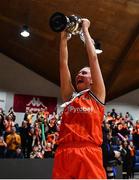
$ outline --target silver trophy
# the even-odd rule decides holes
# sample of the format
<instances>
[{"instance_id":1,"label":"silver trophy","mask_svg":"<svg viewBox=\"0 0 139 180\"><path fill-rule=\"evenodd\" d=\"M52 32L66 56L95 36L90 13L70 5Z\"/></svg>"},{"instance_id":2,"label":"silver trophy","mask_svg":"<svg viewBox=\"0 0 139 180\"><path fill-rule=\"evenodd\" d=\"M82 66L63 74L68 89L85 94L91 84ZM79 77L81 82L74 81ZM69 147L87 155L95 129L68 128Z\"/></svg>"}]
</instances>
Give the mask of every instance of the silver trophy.
<instances>
[{"instance_id":1,"label":"silver trophy","mask_svg":"<svg viewBox=\"0 0 139 180\"><path fill-rule=\"evenodd\" d=\"M58 12L54 13L50 18L49 22L51 29L55 32L62 32L63 30L67 32L68 36L70 36L80 34L82 27L82 18L79 16L74 15L66 16L62 13Z\"/></svg>"},{"instance_id":2,"label":"silver trophy","mask_svg":"<svg viewBox=\"0 0 139 180\"><path fill-rule=\"evenodd\" d=\"M79 16L74 15L66 16L62 13L58 12L56 12L50 17L49 22L49 24L51 28L54 32L59 32L66 31L67 33L67 39L69 39L73 36L71 35L79 35L80 39L85 43L85 40L84 35L82 29L82 18ZM93 38L92 40L93 44L94 44Z\"/></svg>"}]
</instances>

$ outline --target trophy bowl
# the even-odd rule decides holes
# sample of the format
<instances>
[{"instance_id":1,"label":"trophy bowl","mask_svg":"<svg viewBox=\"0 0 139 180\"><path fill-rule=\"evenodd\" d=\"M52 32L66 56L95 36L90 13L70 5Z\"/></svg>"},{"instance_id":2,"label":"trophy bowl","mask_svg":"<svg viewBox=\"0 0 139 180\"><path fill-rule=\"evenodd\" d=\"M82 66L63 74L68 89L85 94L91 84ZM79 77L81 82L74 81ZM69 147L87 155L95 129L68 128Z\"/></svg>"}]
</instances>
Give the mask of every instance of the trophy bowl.
<instances>
[{"instance_id":1,"label":"trophy bowl","mask_svg":"<svg viewBox=\"0 0 139 180\"><path fill-rule=\"evenodd\" d=\"M59 12L55 12L50 18L49 20L49 24L51 28L54 32L61 32L66 28L67 24L67 19L65 15Z\"/></svg>"},{"instance_id":2,"label":"trophy bowl","mask_svg":"<svg viewBox=\"0 0 139 180\"><path fill-rule=\"evenodd\" d=\"M49 24L51 28L54 32L62 32L64 30L73 35L79 34L80 31L82 26L82 21L81 17L73 15L67 16L66 17L63 13L57 12L55 13L51 16L49 20Z\"/></svg>"}]
</instances>

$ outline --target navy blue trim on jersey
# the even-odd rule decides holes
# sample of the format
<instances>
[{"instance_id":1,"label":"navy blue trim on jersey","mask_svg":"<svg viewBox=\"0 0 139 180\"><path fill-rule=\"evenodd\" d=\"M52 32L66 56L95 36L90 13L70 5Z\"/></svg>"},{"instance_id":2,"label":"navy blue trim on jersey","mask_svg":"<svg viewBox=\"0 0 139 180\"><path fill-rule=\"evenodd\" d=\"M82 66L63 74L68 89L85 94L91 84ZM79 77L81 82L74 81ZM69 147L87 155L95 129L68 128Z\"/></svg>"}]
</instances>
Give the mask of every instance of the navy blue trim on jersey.
<instances>
[{"instance_id":1,"label":"navy blue trim on jersey","mask_svg":"<svg viewBox=\"0 0 139 180\"><path fill-rule=\"evenodd\" d=\"M89 94L97 101L104 106L106 104L104 103L103 103L94 95L92 91L89 91Z\"/></svg>"}]
</instances>

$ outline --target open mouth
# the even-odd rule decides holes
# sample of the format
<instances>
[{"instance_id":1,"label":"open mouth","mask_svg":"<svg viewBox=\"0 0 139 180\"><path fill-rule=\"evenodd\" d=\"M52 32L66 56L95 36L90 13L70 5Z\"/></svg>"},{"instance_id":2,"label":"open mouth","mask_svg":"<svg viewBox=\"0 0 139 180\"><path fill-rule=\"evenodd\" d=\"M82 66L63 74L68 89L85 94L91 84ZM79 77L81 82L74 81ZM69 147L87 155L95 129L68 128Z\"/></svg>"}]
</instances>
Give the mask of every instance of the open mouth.
<instances>
[{"instance_id":1,"label":"open mouth","mask_svg":"<svg viewBox=\"0 0 139 180\"><path fill-rule=\"evenodd\" d=\"M83 83L84 81L80 79L81 80L77 80L77 84Z\"/></svg>"}]
</instances>

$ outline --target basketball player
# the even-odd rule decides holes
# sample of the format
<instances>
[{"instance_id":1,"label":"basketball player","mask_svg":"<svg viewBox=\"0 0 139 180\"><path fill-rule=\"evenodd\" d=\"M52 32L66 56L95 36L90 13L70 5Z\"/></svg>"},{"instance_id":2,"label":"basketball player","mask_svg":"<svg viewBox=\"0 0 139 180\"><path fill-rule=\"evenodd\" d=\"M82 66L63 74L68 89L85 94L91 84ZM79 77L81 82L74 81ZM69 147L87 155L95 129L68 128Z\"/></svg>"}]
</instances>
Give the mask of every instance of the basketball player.
<instances>
[{"instance_id":1,"label":"basketball player","mask_svg":"<svg viewBox=\"0 0 139 180\"><path fill-rule=\"evenodd\" d=\"M85 43L88 56L89 62L90 67L85 67L80 70L77 75L75 80L76 82L76 91L71 82L71 77L68 65L68 55L67 40L67 36L66 32L61 32L60 49L60 70L61 92L62 97L65 103L64 106L65 106L62 117L62 121L60 131L59 145L56 152L54 161L53 174L53 178L60 178L69 179L73 178L80 179L84 178L99 179L105 179L106 177L105 171L103 167L102 158L102 152L101 148L102 140L102 131L101 127L104 114L105 88L101 72L99 65L97 56L94 45L89 33L90 21L87 19L83 19L82 28L85 40Z\"/></svg>"}]
</instances>

